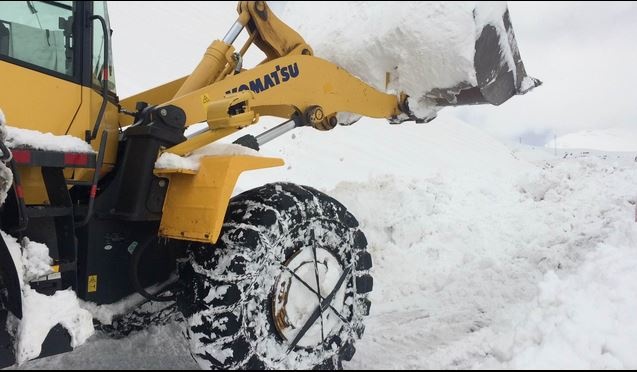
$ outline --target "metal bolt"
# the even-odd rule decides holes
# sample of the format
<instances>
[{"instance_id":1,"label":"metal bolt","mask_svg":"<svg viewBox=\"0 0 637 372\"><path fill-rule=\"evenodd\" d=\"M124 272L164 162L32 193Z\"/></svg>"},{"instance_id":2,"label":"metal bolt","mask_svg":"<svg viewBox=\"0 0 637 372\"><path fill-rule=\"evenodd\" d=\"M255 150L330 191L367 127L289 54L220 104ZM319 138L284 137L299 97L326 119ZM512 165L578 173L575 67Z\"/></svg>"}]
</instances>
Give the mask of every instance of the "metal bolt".
<instances>
[{"instance_id":1,"label":"metal bolt","mask_svg":"<svg viewBox=\"0 0 637 372\"><path fill-rule=\"evenodd\" d=\"M158 185L160 188L164 188L165 187L167 182L165 181L167 180L162 179L160 181L159 179Z\"/></svg>"},{"instance_id":2,"label":"metal bolt","mask_svg":"<svg viewBox=\"0 0 637 372\"><path fill-rule=\"evenodd\" d=\"M160 111L160 115L163 117L167 116L167 110L165 109L161 109Z\"/></svg>"}]
</instances>

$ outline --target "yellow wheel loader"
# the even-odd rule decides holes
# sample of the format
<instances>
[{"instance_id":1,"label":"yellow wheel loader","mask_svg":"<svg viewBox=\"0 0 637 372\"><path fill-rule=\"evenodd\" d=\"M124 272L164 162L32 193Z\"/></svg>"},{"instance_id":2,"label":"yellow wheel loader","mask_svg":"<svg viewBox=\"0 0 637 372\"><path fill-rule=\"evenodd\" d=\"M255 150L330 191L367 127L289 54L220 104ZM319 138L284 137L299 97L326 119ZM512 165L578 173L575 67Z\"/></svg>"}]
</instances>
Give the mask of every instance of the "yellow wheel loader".
<instances>
[{"instance_id":1,"label":"yellow wheel loader","mask_svg":"<svg viewBox=\"0 0 637 372\"><path fill-rule=\"evenodd\" d=\"M337 368L355 354L354 342L364 334L363 319L369 314L372 260L357 220L337 201L311 187L285 183L268 184L230 198L238 177L244 171L284 165L282 159L245 155L203 156L197 169L155 166L160 154L183 156L256 123L262 115L281 118L284 122L262 134L242 136L234 143L254 150L294 128L308 126L327 131L338 125L337 113L349 113L392 121L427 121L411 113L407 94L390 94L374 88L333 63L315 56L312 49L299 34L277 18L264 1L238 3L238 18L223 39L214 41L192 74L121 100L116 96L110 25L105 1L9 1L0 3L0 105L10 127L72 137L90 147L64 149L2 140L3 181L10 188L0 213L0 230L16 238L45 243L53 260L50 275L24 282L16 257L0 238L0 367L14 364L16 337L4 328L8 318L19 321L24 314L23 293L25 286L49 296L70 288L81 300L99 305L118 303L136 293L153 302L166 301L181 315L193 356L203 368ZM527 78L506 12L504 16L508 46L493 27L485 26L476 42L475 67L478 84L436 88L430 97L439 105L498 104L531 88L522 81ZM69 334L60 324L52 329L42 345L41 357L70 350ZM246 69L241 58L254 45L267 56L260 64ZM246 43L237 50L232 45L244 30L249 34ZM196 123L207 123L204 129L184 135L186 128ZM502 62L505 53L515 58L515 69Z\"/></svg>"}]
</instances>

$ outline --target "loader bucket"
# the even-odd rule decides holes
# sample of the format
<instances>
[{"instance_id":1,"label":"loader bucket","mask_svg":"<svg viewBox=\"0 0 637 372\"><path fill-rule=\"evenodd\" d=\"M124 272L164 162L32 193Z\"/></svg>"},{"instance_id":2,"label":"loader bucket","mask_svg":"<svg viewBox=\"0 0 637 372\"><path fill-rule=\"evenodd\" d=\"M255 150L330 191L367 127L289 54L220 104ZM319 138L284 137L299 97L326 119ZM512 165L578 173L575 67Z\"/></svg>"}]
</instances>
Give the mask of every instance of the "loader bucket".
<instances>
[{"instance_id":1,"label":"loader bucket","mask_svg":"<svg viewBox=\"0 0 637 372\"><path fill-rule=\"evenodd\" d=\"M524 94L535 87L542 85L540 80L527 76L519 51L511 23L508 9L502 14L502 24L495 26L490 23L485 24L477 34L475 45L474 65L477 84L463 83L450 87L433 89L426 94L426 98L434 101L437 106L455 106L481 104L499 105L506 101L513 96ZM474 21L476 17L476 11L474 11Z\"/></svg>"}]
</instances>

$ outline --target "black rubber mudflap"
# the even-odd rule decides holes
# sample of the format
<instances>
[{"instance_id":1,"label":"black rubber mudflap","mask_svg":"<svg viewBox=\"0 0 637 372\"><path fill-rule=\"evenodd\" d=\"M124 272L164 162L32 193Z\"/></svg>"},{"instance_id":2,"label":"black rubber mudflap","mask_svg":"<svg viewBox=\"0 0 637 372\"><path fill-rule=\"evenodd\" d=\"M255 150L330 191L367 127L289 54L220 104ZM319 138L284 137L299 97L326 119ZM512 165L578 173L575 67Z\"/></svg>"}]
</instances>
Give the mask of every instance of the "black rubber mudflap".
<instances>
[{"instance_id":1,"label":"black rubber mudflap","mask_svg":"<svg viewBox=\"0 0 637 372\"><path fill-rule=\"evenodd\" d=\"M6 330L7 310L2 309L0 312L0 368L5 368L14 364L15 360L13 349L13 344L12 339Z\"/></svg>"},{"instance_id":2,"label":"black rubber mudflap","mask_svg":"<svg viewBox=\"0 0 637 372\"><path fill-rule=\"evenodd\" d=\"M42 352L38 358L42 358L67 352L72 351L71 342L71 337L67 330L58 324L50 331L42 345ZM6 325L7 311L3 309L4 310L0 310L0 369L14 365L16 361L15 360L13 340L12 338L6 330Z\"/></svg>"},{"instance_id":3,"label":"black rubber mudflap","mask_svg":"<svg viewBox=\"0 0 637 372\"><path fill-rule=\"evenodd\" d=\"M6 289L6 298L2 298L1 300L4 306L20 319L22 316L22 308L20 283L17 271L12 257L4 239L0 236L0 287ZM4 327L4 321L1 326Z\"/></svg>"},{"instance_id":4,"label":"black rubber mudflap","mask_svg":"<svg viewBox=\"0 0 637 372\"><path fill-rule=\"evenodd\" d=\"M42 352L38 358L42 358L67 352L72 351L71 342L71 337L67 330L58 324L51 330L44 341L42 345Z\"/></svg>"}]
</instances>

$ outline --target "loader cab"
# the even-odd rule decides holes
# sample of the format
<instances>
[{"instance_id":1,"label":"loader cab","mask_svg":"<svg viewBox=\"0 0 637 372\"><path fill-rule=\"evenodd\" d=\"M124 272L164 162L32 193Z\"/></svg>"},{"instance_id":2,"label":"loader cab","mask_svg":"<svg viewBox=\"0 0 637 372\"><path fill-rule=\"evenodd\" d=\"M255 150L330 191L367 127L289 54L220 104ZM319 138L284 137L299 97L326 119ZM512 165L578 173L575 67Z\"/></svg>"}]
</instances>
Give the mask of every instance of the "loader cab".
<instances>
[{"instance_id":1,"label":"loader cab","mask_svg":"<svg viewBox=\"0 0 637 372\"><path fill-rule=\"evenodd\" d=\"M83 139L96 123L102 102L106 100L110 103L101 122L100 130L117 131L117 96L110 44L111 35L106 1L1 1L0 6L0 81L2 85L0 92L0 107L6 116L8 125L61 135L71 135ZM102 93L102 84L106 75L108 95ZM99 142L99 138L93 138L90 143Z\"/></svg>"},{"instance_id":2,"label":"loader cab","mask_svg":"<svg viewBox=\"0 0 637 372\"><path fill-rule=\"evenodd\" d=\"M90 15L99 15L106 21L109 31L107 9L104 1L89 2L75 1L8 1L0 3L0 59L46 74L87 86L99 89L103 77L104 51L105 42L110 42L110 33L104 38L101 26L95 21L89 20ZM109 52L109 90L115 93L115 83L113 71L112 52Z\"/></svg>"}]
</instances>

